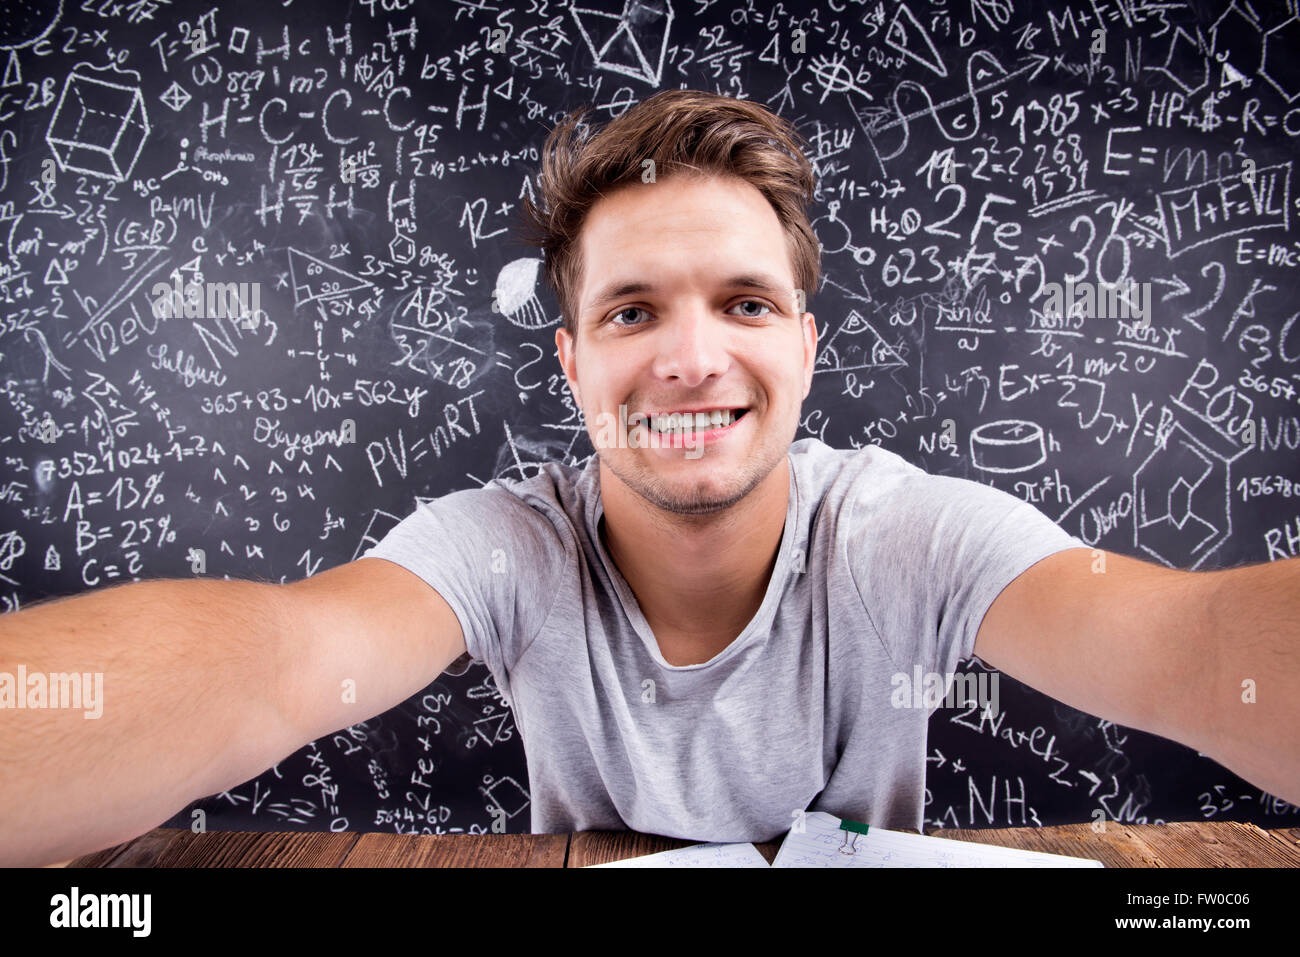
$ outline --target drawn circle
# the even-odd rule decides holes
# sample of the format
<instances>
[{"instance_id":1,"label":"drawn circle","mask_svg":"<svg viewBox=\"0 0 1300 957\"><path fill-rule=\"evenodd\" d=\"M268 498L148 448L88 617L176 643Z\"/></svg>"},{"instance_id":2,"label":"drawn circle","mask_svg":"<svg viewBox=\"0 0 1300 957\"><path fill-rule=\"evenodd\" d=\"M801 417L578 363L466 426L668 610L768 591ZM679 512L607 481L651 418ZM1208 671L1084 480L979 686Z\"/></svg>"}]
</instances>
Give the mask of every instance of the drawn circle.
<instances>
[{"instance_id":1,"label":"drawn circle","mask_svg":"<svg viewBox=\"0 0 1300 957\"><path fill-rule=\"evenodd\" d=\"M3 16L0 20L0 49L15 50L34 44L47 36L61 17L62 11L62 0L6 0Z\"/></svg>"},{"instance_id":2,"label":"drawn circle","mask_svg":"<svg viewBox=\"0 0 1300 957\"><path fill-rule=\"evenodd\" d=\"M983 424L972 431L970 441L973 464L981 470L999 473L1012 473L1028 470L1044 462L1046 458L1043 429L1035 423L1025 420L1006 419Z\"/></svg>"},{"instance_id":3,"label":"drawn circle","mask_svg":"<svg viewBox=\"0 0 1300 957\"><path fill-rule=\"evenodd\" d=\"M832 255L841 251L848 247L852 237L847 225L840 220L829 217L819 217L811 225L820 243L822 252L828 255ZM837 229L839 230L838 245L833 244L836 237L832 236L830 242L825 234L829 232L833 233Z\"/></svg>"},{"instance_id":4,"label":"drawn circle","mask_svg":"<svg viewBox=\"0 0 1300 957\"><path fill-rule=\"evenodd\" d=\"M542 328L550 323L536 296L537 283L542 261L535 257L525 257L508 262L498 273L493 292L494 310L500 313L510 322L518 327L530 329Z\"/></svg>"}]
</instances>

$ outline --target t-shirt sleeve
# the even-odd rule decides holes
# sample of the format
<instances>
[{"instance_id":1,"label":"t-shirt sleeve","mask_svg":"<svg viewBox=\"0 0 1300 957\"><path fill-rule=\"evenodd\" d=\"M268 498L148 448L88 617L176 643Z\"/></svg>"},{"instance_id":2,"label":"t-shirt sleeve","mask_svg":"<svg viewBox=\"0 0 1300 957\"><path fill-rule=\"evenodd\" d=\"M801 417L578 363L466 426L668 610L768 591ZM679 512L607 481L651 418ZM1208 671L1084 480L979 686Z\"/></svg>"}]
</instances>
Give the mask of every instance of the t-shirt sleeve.
<instances>
[{"instance_id":1,"label":"t-shirt sleeve","mask_svg":"<svg viewBox=\"0 0 1300 957\"><path fill-rule=\"evenodd\" d=\"M557 594L556 583L567 567L567 550L554 524L544 515L504 489L490 485L480 489L457 491L420 504L361 557L386 559L408 569L434 588L455 612L463 632L468 652L447 670L453 674L463 673L472 659L486 663L506 697L510 697L509 674L542 627Z\"/></svg>"},{"instance_id":2,"label":"t-shirt sleeve","mask_svg":"<svg viewBox=\"0 0 1300 957\"><path fill-rule=\"evenodd\" d=\"M978 629L995 598L1014 579L1039 560L1064 549L1089 546L1057 525L1035 506L995 488L967 479L933 475L913 467L882 490L867 491L855 503L848 562L868 615L896 665L910 675L916 665L942 675L955 671L959 660L973 656Z\"/></svg>"}]
</instances>

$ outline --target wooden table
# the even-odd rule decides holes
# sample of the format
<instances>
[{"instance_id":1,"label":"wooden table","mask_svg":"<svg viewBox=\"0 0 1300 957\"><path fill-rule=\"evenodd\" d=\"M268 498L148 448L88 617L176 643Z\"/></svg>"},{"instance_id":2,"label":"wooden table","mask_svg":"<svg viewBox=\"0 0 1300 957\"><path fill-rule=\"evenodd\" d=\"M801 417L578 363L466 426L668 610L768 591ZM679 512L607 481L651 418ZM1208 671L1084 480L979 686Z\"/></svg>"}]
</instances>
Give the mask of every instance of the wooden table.
<instances>
[{"instance_id":1,"label":"wooden table","mask_svg":"<svg viewBox=\"0 0 1300 957\"><path fill-rule=\"evenodd\" d=\"M212 831L198 836L188 830L159 828L121 845L66 862L55 867L247 867L264 868L297 867L336 868L381 867L577 867L658 852L697 843L641 833L592 831L567 834L409 835L358 833ZM1105 833L1098 834L1086 823L1036 828L962 830L945 829L926 832L932 836L1098 859L1107 867L1300 867L1300 827L1265 830L1251 824L1230 822L1192 822L1148 825L1107 824ZM780 841L756 845L770 864L780 845Z\"/></svg>"}]
</instances>

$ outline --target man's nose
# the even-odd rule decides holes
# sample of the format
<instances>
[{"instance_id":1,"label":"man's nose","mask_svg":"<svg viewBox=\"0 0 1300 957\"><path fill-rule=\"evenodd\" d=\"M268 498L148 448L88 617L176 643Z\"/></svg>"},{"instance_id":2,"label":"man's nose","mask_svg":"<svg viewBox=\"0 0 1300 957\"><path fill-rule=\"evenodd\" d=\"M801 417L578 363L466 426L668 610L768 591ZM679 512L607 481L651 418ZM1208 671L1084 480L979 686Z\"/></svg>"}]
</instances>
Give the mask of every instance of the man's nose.
<instances>
[{"instance_id":1,"label":"man's nose","mask_svg":"<svg viewBox=\"0 0 1300 957\"><path fill-rule=\"evenodd\" d=\"M730 365L730 337L733 332L725 318L703 303L696 302L678 307L661 328L656 344L657 352L655 373L663 378L677 378L683 386L697 386L711 376L720 376Z\"/></svg>"}]
</instances>

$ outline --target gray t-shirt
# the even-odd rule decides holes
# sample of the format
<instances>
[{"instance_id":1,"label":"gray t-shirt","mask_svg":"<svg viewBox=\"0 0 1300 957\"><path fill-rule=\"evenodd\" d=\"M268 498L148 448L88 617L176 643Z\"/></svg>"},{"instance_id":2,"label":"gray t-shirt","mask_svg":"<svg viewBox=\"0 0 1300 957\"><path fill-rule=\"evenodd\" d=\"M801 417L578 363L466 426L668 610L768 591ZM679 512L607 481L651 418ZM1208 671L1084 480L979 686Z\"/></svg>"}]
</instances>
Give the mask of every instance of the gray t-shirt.
<instances>
[{"instance_id":1,"label":"gray t-shirt","mask_svg":"<svg viewBox=\"0 0 1300 957\"><path fill-rule=\"evenodd\" d=\"M707 662L676 667L665 662L633 594L596 533L603 514L596 457L583 469L548 462L528 481L493 482L422 503L363 556L392 560L431 584L458 615L470 656L486 664L514 714L527 755L533 832L630 829L696 841L759 842L777 839L791 828L797 810L819 810L884 828L918 831L923 823L928 721L934 707L897 707L895 674L953 673L960 658L971 657L979 624L998 593L1030 565L1064 548L1087 547L1029 504L980 482L929 474L879 446L844 451L806 437L790 447L791 492L778 558L759 611L733 643Z\"/></svg>"}]
</instances>

